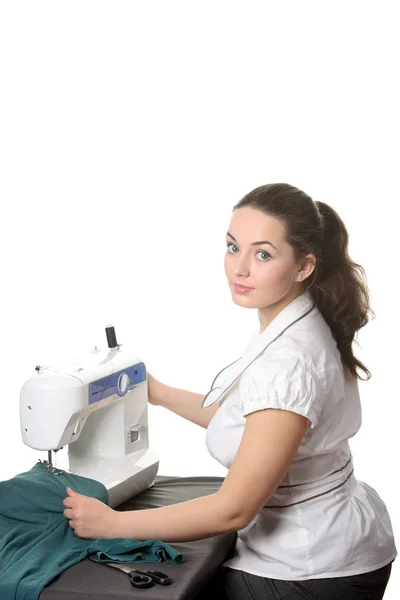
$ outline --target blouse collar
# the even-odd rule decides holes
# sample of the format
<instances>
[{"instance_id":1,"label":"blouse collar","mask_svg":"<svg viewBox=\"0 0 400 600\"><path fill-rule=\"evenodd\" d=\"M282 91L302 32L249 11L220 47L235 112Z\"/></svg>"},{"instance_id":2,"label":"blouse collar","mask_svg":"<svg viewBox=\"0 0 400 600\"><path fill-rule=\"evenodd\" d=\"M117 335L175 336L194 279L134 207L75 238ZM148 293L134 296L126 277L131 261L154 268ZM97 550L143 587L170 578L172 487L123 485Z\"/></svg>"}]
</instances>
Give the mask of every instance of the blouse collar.
<instances>
[{"instance_id":1,"label":"blouse collar","mask_svg":"<svg viewBox=\"0 0 400 600\"><path fill-rule=\"evenodd\" d=\"M202 404L203 409L217 402L222 400L222 398L235 382L250 365L255 360L277 339L283 335L289 328L309 314L316 306L309 292L305 291L301 295L297 297L282 310L278 314L264 330L263 332L255 335L245 349L243 356L236 362L234 367L231 369L229 377L225 380L222 387L212 388L204 398Z\"/></svg>"}]
</instances>

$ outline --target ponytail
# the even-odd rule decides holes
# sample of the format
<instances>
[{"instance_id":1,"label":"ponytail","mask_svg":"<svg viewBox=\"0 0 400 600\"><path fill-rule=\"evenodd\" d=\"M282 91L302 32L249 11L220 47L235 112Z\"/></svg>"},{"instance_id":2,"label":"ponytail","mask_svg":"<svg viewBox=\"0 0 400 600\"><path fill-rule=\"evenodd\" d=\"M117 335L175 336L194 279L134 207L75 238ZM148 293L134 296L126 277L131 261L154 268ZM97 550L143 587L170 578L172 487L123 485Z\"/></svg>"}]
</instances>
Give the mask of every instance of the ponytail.
<instances>
[{"instance_id":1,"label":"ponytail","mask_svg":"<svg viewBox=\"0 0 400 600\"><path fill-rule=\"evenodd\" d=\"M368 323L370 310L369 293L365 278L365 273L363 267L353 261L348 254L348 233L344 224L336 211L328 205L319 201L315 201L321 219L322 233L321 253L319 262L316 267L315 276L309 287L309 292L330 328L335 339L343 362L354 376L363 379L358 375L358 370L364 371L367 380L371 378L371 373L363 363L353 355L352 345L356 332Z\"/></svg>"}]
</instances>

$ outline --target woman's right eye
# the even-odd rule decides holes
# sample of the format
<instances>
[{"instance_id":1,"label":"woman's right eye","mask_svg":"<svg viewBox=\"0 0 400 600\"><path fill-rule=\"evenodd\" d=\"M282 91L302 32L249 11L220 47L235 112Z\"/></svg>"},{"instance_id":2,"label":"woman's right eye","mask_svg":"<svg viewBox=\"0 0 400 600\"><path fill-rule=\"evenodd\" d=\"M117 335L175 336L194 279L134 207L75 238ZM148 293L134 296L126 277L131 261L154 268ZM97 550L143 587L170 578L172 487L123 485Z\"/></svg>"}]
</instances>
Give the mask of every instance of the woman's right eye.
<instances>
[{"instance_id":1,"label":"woman's right eye","mask_svg":"<svg viewBox=\"0 0 400 600\"><path fill-rule=\"evenodd\" d=\"M232 247L237 249L237 246L236 245L232 243L228 243L227 246L229 252L230 248L232 248Z\"/></svg>"}]
</instances>

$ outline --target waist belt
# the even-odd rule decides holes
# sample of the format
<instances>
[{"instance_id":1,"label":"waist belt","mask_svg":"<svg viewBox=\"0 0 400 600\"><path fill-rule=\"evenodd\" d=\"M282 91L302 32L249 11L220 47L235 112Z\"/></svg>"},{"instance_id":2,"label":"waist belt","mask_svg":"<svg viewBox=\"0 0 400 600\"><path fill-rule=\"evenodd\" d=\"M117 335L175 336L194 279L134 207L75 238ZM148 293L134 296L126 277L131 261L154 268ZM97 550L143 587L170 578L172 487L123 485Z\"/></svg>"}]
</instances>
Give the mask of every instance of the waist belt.
<instances>
[{"instance_id":1,"label":"waist belt","mask_svg":"<svg viewBox=\"0 0 400 600\"><path fill-rule=\"evenodd\" d=\"M270 503L265 504L263 508L284 508L289 507L303 503L330 493L344 485L354 473L351 457L344 466L332 472L325 478L323 482L317 482L310 484L305 483L289 485L279 486L270 499ZM284 502L292 498L293 502ZM283 503L276 504L280 499Z\"/></svg>"}]
</instances>

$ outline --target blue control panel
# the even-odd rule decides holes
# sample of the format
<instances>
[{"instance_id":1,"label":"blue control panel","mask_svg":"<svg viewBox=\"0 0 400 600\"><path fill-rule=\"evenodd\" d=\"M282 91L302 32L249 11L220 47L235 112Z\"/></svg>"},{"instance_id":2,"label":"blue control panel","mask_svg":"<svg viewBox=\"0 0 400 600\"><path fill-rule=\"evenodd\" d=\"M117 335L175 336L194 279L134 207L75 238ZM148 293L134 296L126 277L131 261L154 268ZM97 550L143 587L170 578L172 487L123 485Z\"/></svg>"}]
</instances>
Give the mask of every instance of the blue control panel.
<instances>
[{"instance_id":1,"label":"blue control panel","mask_svg":"<svg viewBox=\"0 0 400 600\"><path fill-rule=\"evenodd\" d=\"M121 397L125 395L136 385L146 380L146 368L143 362L126 368L111 375L102 378L93 382L89 383L88 390L88 399L89 405L114 395L117 395Z\"/></svg>"}]
</instances>

